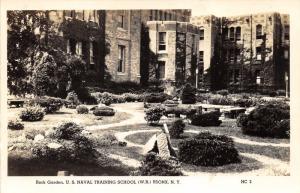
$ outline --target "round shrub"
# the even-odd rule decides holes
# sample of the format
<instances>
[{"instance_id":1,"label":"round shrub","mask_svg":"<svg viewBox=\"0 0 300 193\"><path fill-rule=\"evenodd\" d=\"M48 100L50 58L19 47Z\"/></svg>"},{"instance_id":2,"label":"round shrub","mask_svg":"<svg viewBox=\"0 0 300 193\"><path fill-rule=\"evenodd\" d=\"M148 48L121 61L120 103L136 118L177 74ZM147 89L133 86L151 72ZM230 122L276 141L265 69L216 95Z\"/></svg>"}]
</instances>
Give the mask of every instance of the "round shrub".
<instances>
[{"instance_id":1,"label":"round shrub","mask_svg":"<svg viewBox=\"0 0 300 193\"><path fill-rule=\"evenodd\" d=\"M158 123L163 115L164 111L164 108L160 106L158 106L150 108L145 111L145 120L146 120L148 124L158 124Z\"/></svg>"},{"instance_id":2,"label":"round shrub","mask_svg":"<svg viewBox=\"0 0 300 193\"><path fill-rule=\"evenodd\" d=\"M183 175L181 171L181 165L177 158L173 157L171 157L168 159L163 159L153 152L151 152L146 155L144 160L143 160L140 168L139 169L139 175L144 176L181 176Z\"/></svg>"},{"instance_id":3,"label":"round shrub","mask_svg":"<svg viewBox=\"0 0 300 193\"><path fill-rule=\"evenodd\" d=\"M145 95L145 97L144 102L151 103L162 103L167 100L172 98L169 95L165 93L160 92L162 93L152 93Z\"/></svg>"},{"instance_id":4,"label":"round shrub","mask_svg":"<svg viewBox=\"0 0 300 193\"><path fill-rule=\"evenodd\" d=\"M97 116L114 116L115 114L115 110L114 112L113 108L102 106L104 107L96 107L93 112L94 115Z\"/></svg>"},{"instance_id":5,"label":"round shrub","mask_svg":"<svg viewBox=\"0 0 300 193\"><path fill-rule=\"evenodd\" d=\"M175 120L174 123L173 121L170 127L169 128L169 133L171 138L179 138L181 134L183 134L185 126L185 124L182 119L177 119L179 120Z\"/></svg>"},{"instance_id":6,"label":"round shrub","mask_svg":"<svg viewBox=\"0 0 300 193\"><path fill-rule=\"evenodd\" d=\"M222 135L214 135L207 132L197 134L194 138L189 138L184 140L179 143L179 160L185 163L192 164L198 166L219 166L227 164L238 163L242 160L240 160L238 152L235 147L232 139L226 136Z\"/></svg>"},{"instance_id":7,"label":"round shrub","mask_svg":"<svg viewBox=\"0 0 300 193\"><path fill-rule=\"evenodd\" d=\"M242 127L243 123L244 125L247 120L247 115L243 113L242 113L238 115L236 122L238 127Z\"/></svg>"},{"instance_id":8,"label":"round shrub","mask_svg":"<svg viewBox=\"0 0 300 193\"><path fill-rule=\"evenodd\" d=\"M84 105L80 105L76 107L76 110L78 114L88 114L89 113L89 109L85 106Z\"/></svg>"},{"instance_id":9,"label":"round shrub","mask_svg":"<svg viewBox=\"0 0 300 193\"><path fill-rule=\"evenodd\" d=\"M50 138L61 139L67 140L71 140L75 139L79 134L80 136L83 130L83 127L73 122L66 122L68 123L64 123L58 126L53 128L54 132L52 134L51 132Z\"/></svg>"},{"instance_id":10,"label":"round shrub","mask_svg":"<svg viewBox=\"0 0 300 193\"><path fill-rule=\"evenodd\" d=\"M31 105L37 105L43 108L44 108L45 113L48 114L54 113L56 112L64 105L65 101L63 99L51 97L43 96L45 97L37 97L33 99L28 103Z\"/></svg>"},{"instance_id":11,"label":"round shrub","mask_svg":"<svg viewBox=\"0 0 300 193\"><path fill-rule=\"evenodd\" d=\"M23 121L41 121L44 117L45 113L44 111L41 107L37 106L30 106L32 107L28 107L21 111L20 116L19 114L19 118Z\"/></svg>"},{"instance_id":12,"label":"round shrub","mask_svg":"<svg viewBox=\"0 0 300 193\"><path fill-rule=\"evenodd\" d=\"M287 104L281 103L269 103L267 104L258 106L257 108L250 112L245 121L242 122L242 131L244 134L263 137L274 137L279 138L288 137L287 134L288 133L290 128L286 126L279 126L283 120L290 119L290 114L289 107ZM285 120L283 125L287 125Z\"/></svg>"},{"instance_id":13,"label":"round shrub","mask_svg":"<svg viewBox=\"0 0 300 193\"><path fill-rule=\"evenodd\" d=\"M183 87L181 95L182 104L192 104L196 103L196 89L192 86L189 84L187 84Z\"/></svg>"},{"instance_id":14,"label":"round shrub","mask_svg":"<svg viewBox=\"0 0 300 193\"><path fill-rule=\"evenodd\" d=\"M219 126L222 122L219 118L221 114L219 111L212 111L207 113L201 114L196 114L191 117L191 123L192 125L201 126Z\"/></svg>"},{"instance_id":15,"label":"round shrub","mask_svg":"<svg viewBox=\"0 0 300 193\"><path fill-rule=\"evenodd\" d=\"M217 94L216 95L212 95L207 99L209 104L220 105L234 105L234 102L232 98L227 96L224 96Z\"/></svg>"},{"instance_id":16,"label":"round shrub","mask_svg":"<svg viewBox=\"0 0 300 193\"><path fill-rule=\"evenodd\" d=\"M12 121L14 120L10 120L8 123L8 129L15 130L20 130L24 129L24 124L18 121L19 120Z\"/></svg>"},{"instance_id":17,"label":"round shrub","mask_svg":"<svg viewBox=\"0 0 300 193\"><path fill-rule=\"evenodd\" d=\"M241 99L236 100L234 103L235 106L246 107L254 106L256 103L256 101L252 99L248 98L250 99L243 98L239 98Z\"/></svg>"}]
</instances>

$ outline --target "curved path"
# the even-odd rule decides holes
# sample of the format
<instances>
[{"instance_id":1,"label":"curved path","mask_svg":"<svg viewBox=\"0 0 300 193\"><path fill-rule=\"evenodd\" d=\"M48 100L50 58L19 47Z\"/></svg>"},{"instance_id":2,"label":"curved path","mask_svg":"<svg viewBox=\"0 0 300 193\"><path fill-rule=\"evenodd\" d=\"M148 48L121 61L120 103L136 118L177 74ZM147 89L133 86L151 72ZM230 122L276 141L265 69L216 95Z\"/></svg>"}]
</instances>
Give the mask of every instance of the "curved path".
<instances>
[{"instance_id":1,"label":"curved path","mask_svg":"<svg viewBox=\"0 0 300 193\"><path fill-rule=\"evenodd\" d=\"M134 102L130 103L124 103L111 105L114 109L115 110L119 112L123 112L127 113L131 115L131 118L124 120L118 123L115 123L103 125L99 125L87 126L86 129L89 130L108 129L110 129L114 127L118 127L125 126L129 125L142 124L146 123L144 116L143 103L139 102L136 103Z\"/></svg>"},{"instance_id":2,"label":"curved path","mask_svg":"<svg viewBox=\"0 0 300 193\"><path fill-rule=\"evenodd\" d=\"M183 170L183 174L190 176L200 175L204 176L225 175L276 175L276 171L281 171L279 172L284 174L289 175L289 162L282 161L278 159L270 158L270 157L257 154L245 153L240 153L240 155L257 160L258 161L263 164L263 168L258 169L253 173L254 170L245 172L231 173L219 173L197 172L192 172ZM134 131L118 132L115 134L118 140L127 142L128 147L139 147L142 151L143 145L131 142L125 139L127 136L138 133L149 132L156 132L161 131L158 129L153 129L149 130L138 130ZM266 146L289 147L289 144L283 144L285 143L277 144L258 142L253 141L239 138L235 137L232 137L236 142L241 143L252 145ZM139 167L140 163L138 160L117 155L111 153L111 157L118 160L127 165L133 167ZM199 133L199 131L193 130L188 130L185 132L195 133Z\"/></svg>"}]
</instances>

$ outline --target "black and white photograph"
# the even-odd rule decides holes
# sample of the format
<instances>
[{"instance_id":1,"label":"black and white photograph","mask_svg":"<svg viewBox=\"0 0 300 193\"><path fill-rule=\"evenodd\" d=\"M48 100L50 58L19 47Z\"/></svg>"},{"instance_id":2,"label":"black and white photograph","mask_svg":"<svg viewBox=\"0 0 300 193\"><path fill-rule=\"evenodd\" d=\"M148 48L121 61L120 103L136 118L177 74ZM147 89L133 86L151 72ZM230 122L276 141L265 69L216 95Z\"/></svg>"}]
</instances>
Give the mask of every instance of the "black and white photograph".
<instances>
[{"instance_id":1,"label":"black and white photograph","mask_svg":"<svg viewBox=\"0 0 300 193\"><path fill-rule=\"evenodd\" d=\"M202 11L201 7L177 7L123 8L119 0L120 6L108 9L100 6L79 9L71 7L39 9L28 7L21 9L8 9L0 13L5 16L5 34L6 43L5 60L1 60L1 66L5 66L5 88L1 95L5 105L5 122L1 127L7 134L4 146L7 152L7 165L6 172L8 177L52 176L58 179L64 177L103 176L116 177L120 176L137 177L153 176L162 177L200 177L215 176L231 177L248 176L248 182L240 178L241 183L251 183L255 177L290 177L292 172L291 161L291 140L292 135L291 112L293 102L290 63L291 63L290 32L293 27L290 12L274 7L260 11L251 8L241 11L231 12L224 9L208 10ZM65 184L66 180L52 183ZM36 184L45 182L36 180Z\"/></svg>"}]
</instances>

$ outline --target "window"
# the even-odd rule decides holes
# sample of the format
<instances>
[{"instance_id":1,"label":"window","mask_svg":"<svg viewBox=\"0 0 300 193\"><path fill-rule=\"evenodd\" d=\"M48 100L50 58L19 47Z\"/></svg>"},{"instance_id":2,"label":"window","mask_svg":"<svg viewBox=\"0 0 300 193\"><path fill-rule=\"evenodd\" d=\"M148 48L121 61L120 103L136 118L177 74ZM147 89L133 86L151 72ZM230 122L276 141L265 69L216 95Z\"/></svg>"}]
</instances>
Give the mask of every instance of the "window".
<instances>
[{"instance_id":1,"label":"window","mask_svg":"<svg viewBox=\"0 0 300 193\"><path fill-rule=\"evenodd\" d=\"M76 55L83 57L82 56L82 42L77 42L76 45Z\"/></svg>"},{"instance_id":2,"label":"window","mask_svg":"<svg viewBox=\"0 0 300 193\"><path fill-rule=\"evenodd\" d=\"M164 19L166 22L167 18L167 12L164 12Z\"/></svg>"},{"instance_id":3,"label":"window","mask_svg":"<svg viewBox=\"0 0 300 193\"><path fill-rule=\"evenodd\" d=\"M159 20L162 21L163 19L163 11L159 11Z\"/></svg>"},{"instance_id":4,"label":"window","mask_svg":"<svg viewBox=\"0 0 300 193\"><path fill-rule=\"evenodd\" d=\"M204 51L199 51L199 62L203 63L204 59Z\"/></svg>"},{"instance_id":5,"label":"window","mask_svg":"<svg viewBox=\"0 0 300 193\"><path fill-rule=\"evenodd\" d=\"M260 70L256 70L255 73L256 80L256 84L261 84L262 83L262 79L260 75Z\"/></svg>"},{"instance_id":6,"label":"window","mask_svg":"<svg viewBox=\"0 0 300 193\"><path fill-rule=\"evenodd\" d=\"M200 32L200 40L204 40L204 29L201 29Z\"/></svg>"},{"instance_id":7,"label":"window","mask_svg":"<svg viewBox=\"0 0 300 193\"><path fill-rule=\"evenodd\" d=\"M125 72L125 46L119 45L118 48L118 72Z\"/></svg>"},{"instance_id":8,"label":"window","mask_svg":"<svg viewBox=\"0 0 300 193\"><path fill-rule=\"evenodd\" d=\"M230 38L230 41L234 41L234 27L231 27L230 30L229 34Z\"/></svg>"},{"instance_id":9,"label":"window","mask_svg":"<svg viewBox=\"0 0 300 193\"><path fill-rule=\"evenodd\" d=\"M158 79L164 79L165 77L165 61L158 61L158 64L157 75L156 75Z\"/></svg>"},{"instance_id":10,"label":"window","mask_svg":"<svg viewBox=\"0 0 300 193\"><path fill-rule=\"evenodd\" d=\"M158 20L158 10L155 10L155 19L153 20Z\"/></svg>"},{"instance_id":11,"label":"window","mask_svg":"<svg viewBox=\"0 0 300 193\"><path fill-rule=\"evenodd\" d=\"M256 24L256 39L262 39L262 32L263 34L262 29L262 25L258 24L257 26Z\"/></svg>"},{"instance_id":12,"label":"window","mask_svg":"<svg viewBox=\"0 0 300 193\"><path fill-rule=\"evenodd\" d=\"M237 27L236 30L236 39L237 41L241 40L241 27Z\"/></svg>"},{"instance_id":13,"label":"window","mask_svg":"<svg viewBox=\"0 0 300 193\"><path fill-rule=\"evenodd\" d=\"M284 50L284 59L289 59L289 50Z\"/></svg>"},{"instance_id":14,"label":"window","mask_svg":"<svg viewBox=\"0 0 300 193\"><path fill-rule=\"evenodd\" d=\"M261 60L262 56L262 48L260 47L256 47L256 58L257 60Z\"/></svg>"},{"instance_id":15,"label":"window","mask_svg":"<svg viewBox=\"0 0 300 193\"><path fill-rule=\"evenodd\" d=\"M159 32L159 51L162 51L166 50L166 32Z\"/></svg>"},{"instance_id":16,"label":"window","mask_svg":"<svg viewBox=\"0 0 300 193\"><path fill-rule=\"evenodd\" d=\"M94 69L95 64L95 60L94 51L95 47L94 44L96 43L93 42L88 43L90 44L89 47L89 53L90 67L92 69Z\"/></svg>"},{"instance_id":17,"label":"window","mask_svg":"<svg viewBox=\"0 0 300 193\"><path fill-rule=\"evenodd\" d=\"M152 21L153 19L152 10L148 11L150 12L149 19L149 21Z\"/></svg>"},{"instance_id":18,"label":"window","mask_svg":"<svg viewBox=\"0 0 300 193\"><path fill-rule=\"evenodd\" d=\"M124 16L123 15L119 15L118 18L118 27L123 28L124 28Z\"/></svg>"},{"instance_id":19,"label":"window","mask_svg":"<svg viewBox=\"0 0 300 193\"><path fill-rule=\"evenodd\" d=\"M289 25L285 25L284 28L284 38L285 40L289 40L289 32L290 28L289 30Z\"/></svg>"}]
</instances>

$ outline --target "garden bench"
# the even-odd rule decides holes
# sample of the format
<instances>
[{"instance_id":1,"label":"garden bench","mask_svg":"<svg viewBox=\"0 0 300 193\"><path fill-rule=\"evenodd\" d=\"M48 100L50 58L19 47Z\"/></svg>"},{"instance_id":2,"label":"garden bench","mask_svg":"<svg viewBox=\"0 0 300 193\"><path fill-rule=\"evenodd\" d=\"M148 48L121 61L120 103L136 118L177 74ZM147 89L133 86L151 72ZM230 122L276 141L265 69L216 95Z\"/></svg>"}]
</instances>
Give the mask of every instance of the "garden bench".
<instances>
[{"instance_id":1,"label":"garden bench","mask_svg":"<svg viewBox=\"0 0 300 193\"><path fill-rule=\"evenodd\" d=\"M8 104L11 108L11 106L19 107L23 107L25 101L23 100L8 100Z\"/></svg>"},{"instance_id":2,"label":"garden bench","mask_svg":"<svg viewBox=\"0 0 300 193\"><path fill-rule=\"evenodd\" d=\"M233 109L224 110L224 114L225 118L228 118L233 119L237 118L239 114L244 113L245 113L246 109L247 108L231 108Z\"/></svg>"}]
</instances>

